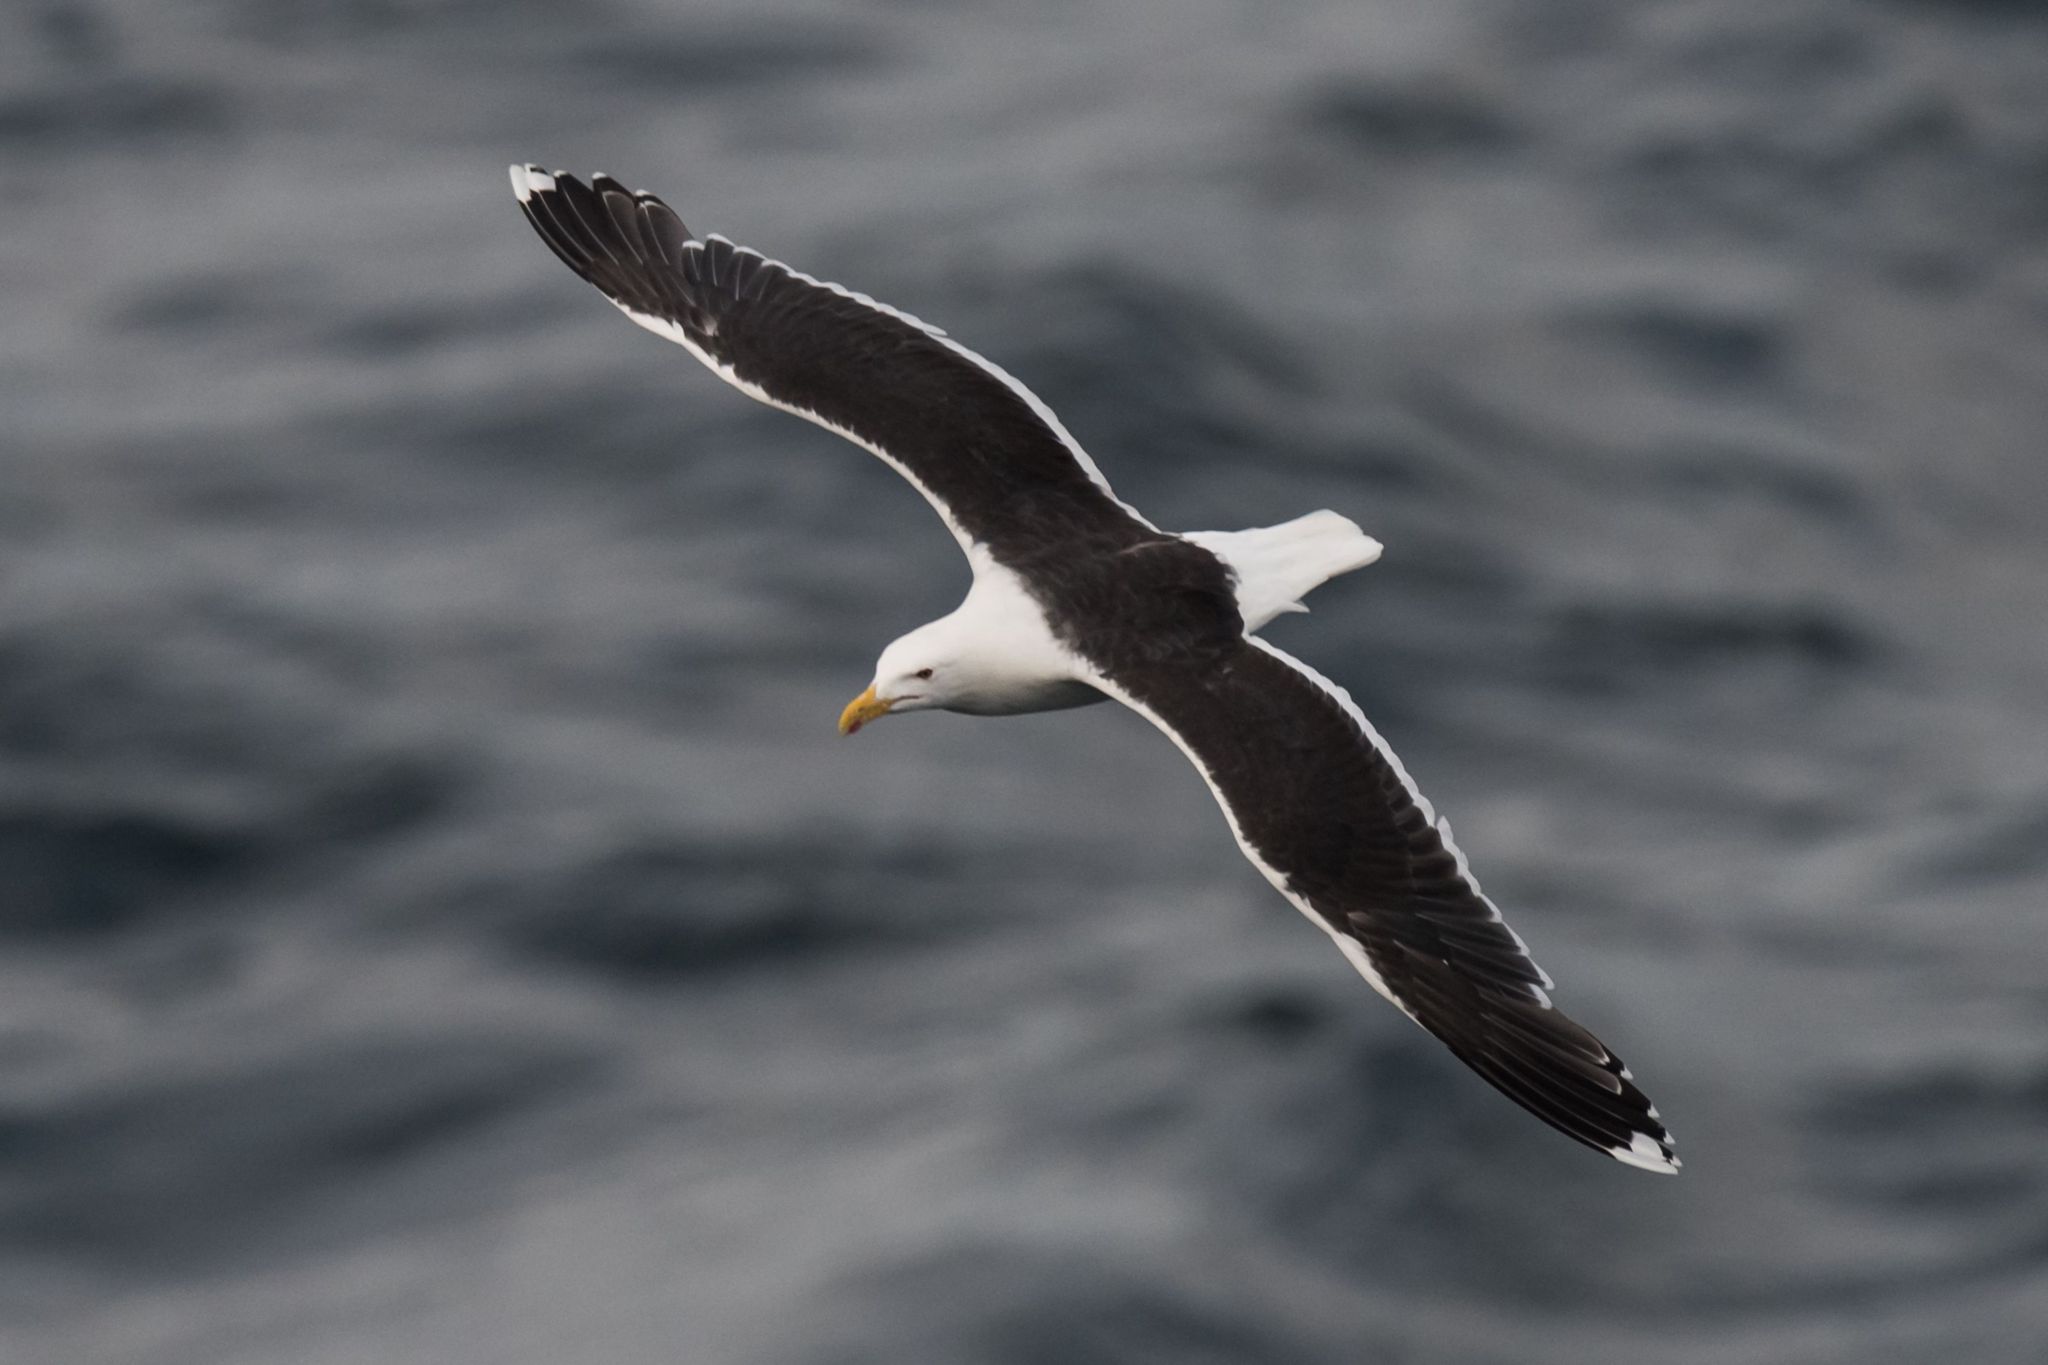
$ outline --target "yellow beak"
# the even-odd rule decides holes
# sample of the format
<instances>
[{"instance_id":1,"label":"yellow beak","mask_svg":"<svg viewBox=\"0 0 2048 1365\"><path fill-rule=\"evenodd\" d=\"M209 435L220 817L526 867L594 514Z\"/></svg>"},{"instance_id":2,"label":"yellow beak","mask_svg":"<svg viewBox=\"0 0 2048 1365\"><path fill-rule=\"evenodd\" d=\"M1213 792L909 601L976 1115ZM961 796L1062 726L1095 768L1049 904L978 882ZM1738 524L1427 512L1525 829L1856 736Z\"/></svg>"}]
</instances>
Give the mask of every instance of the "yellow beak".
<instances>
[{"instance_id":1,"label":"yellow beak","mask_svg":"<svg viewBox=\"0 0 2048 1365\"><path fill-rule=\"evenodd\" d=\"M842 736L851 735L867 724L889 713L894 703L877 698L874 688L871 686L845 707L839 720L839 730Z\"/></svg>"}]
</instances>

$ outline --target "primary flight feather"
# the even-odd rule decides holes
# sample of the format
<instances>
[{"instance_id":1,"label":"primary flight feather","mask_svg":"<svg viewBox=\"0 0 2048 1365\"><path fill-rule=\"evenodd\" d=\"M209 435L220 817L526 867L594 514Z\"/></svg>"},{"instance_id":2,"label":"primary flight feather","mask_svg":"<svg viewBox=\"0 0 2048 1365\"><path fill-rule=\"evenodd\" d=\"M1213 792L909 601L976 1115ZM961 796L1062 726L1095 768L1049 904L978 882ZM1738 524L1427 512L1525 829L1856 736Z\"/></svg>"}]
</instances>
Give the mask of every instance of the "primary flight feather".
<instances>
[{"instance_id":1,"label":"primary flight feather","mask_svg":"<svg viewBox=\"0 0 2048 1365\"><path fill-rule=\"evenodd\" d=\"M1509 1098L1575 1140L1642 1170L1676 1171L1670 1136L1618 1057L1551 1003L1549 979L1477 884L1444 822L1345 692L1254 633L1324 580L1375 561L1381 547L1345 517L1323 510L1281 525L1238 532L1163 533L1122 501L1047 406L1003 370L916 318L714 236L696 236L662 200L598 174L590 183L527 164L511 168L512 185L529 222L562 260L641 326L677 343L749 396L827 427L884 459L930 501L969 557L974 581L959 609L894 641L881 654L873 682L840 716L845 734L889 714L934 708L987 716L1049 710L1113 698L1147 718L1183 750L1208 783L1248 860L1334 943L1373 987Z\"/></svg>"}]
</instances>

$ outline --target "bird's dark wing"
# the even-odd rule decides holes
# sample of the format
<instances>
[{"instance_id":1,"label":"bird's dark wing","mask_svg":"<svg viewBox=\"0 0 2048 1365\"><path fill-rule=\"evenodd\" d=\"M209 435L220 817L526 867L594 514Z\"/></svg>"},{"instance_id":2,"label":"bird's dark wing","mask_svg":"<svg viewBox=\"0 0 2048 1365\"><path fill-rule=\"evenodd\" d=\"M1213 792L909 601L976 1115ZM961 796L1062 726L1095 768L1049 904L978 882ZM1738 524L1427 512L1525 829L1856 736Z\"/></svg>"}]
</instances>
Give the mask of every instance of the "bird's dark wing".
<instances>
[{"instance_id":1,"label":"bird's dark wing","mask_svg":"<svg viewBox=\"0 0 2048 1365\"><path fill-rule=\"evenodd\" d=\"M1175 656L1146 658L1109 638L1079 641L1099 671L1092 683L1148 718L1177 743L1207 779L1247 857L1334 941L1372 986L1503 1093L1568 1136L1633 1166L1666 1173L1678 1168L1669 1133L1618 1057L1551 1004L1548 978L1473 878L1449 830L1345 692L1257 637L1224 641L1211 634L1211 643Z\"/></svg>"},{"instance_id":2,"label":"bird's dark wing","mask_svg":"<svg viewBox=\"0 0 2048 1365\"><path fill-rule=\"evenodd\" d=\"M856 442L899 470L933 504L973 560L978 545L1005 562L1042 553L1049 542L1074 538L1112 545L1157 535L1146 522L1116 498L1094 465L1046 406L1005 371L915 318L836 285L824 283L715 235L698 239L662 200L599 174L588 186L573 176L529 165L512 167L514 192L533 227L562 260L640 325L682 345L721 377L760 401L797 414Z\"/></svg>"}]
</instances>

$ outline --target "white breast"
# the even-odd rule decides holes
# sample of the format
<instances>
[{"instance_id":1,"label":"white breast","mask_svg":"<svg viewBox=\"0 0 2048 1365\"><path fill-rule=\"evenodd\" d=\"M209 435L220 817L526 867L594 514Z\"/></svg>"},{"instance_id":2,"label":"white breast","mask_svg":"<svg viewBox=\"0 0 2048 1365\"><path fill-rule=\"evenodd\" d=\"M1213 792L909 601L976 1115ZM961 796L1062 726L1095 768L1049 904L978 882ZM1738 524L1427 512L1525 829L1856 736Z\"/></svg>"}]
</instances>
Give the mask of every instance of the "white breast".
<instances>
[{"instance_id":1,"label":"white breast","mask_svg":"<svg viewBox=\"0 0 2048 1365\"><path fill-rule=\"evenodd\" d=\"M1084 679L1089 670L1084 662L1056 638L1041 608L1013 571L996 562L978 545L973 555L976 579L960 607L945 621L973 686L955 697L947 709L975 715L1001 715L1065 709L1107 699Z\"/></svg>"}]
</instances>

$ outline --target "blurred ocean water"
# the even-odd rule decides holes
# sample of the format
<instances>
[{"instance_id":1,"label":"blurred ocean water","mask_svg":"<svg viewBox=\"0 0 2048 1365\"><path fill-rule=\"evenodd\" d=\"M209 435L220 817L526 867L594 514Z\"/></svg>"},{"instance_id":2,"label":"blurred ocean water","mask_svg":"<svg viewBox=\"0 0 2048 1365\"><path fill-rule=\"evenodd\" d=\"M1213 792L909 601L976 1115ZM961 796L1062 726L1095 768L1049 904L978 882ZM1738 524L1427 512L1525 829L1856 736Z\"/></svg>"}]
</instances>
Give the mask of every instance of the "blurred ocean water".
<instances>
[{"instance_id":1,"label":"blurred ocean water","mask_svg":"<svg viewBox=\"0 0 2048 1365\"><path fill-rule=\"evenodd\" d=\"M1292 1365L1296 1362L2038 1362L2048 1339L2048 534L2048 16L2033 5L1890 0L932 3L31 0L0 13L0 399L0 1360L65 1365L622 1362ZM1575 1015L1616 1043L1675 1128L1687 1171L1655 1181L1592 1158L1504 1102L1377 999L1239 857L1198 778L1146 724L1111 707L996 722L926 716L839 741L831 723L885 642L957 601L964 567L915 494L861 452L745 400L622 319L556 263L519 218L502 167L527 159L646 184L690 220L935 321L1032 384L1133 502L1166 527L1253 526L1331 505L1389 547L1271 635L1350 687L1442 810Z\"/></svg>"}]
</instances>

